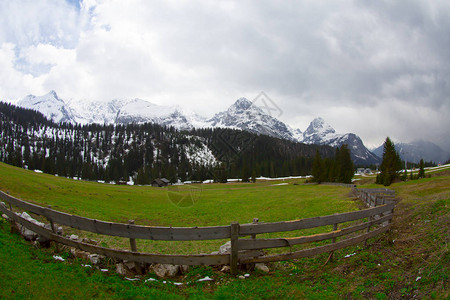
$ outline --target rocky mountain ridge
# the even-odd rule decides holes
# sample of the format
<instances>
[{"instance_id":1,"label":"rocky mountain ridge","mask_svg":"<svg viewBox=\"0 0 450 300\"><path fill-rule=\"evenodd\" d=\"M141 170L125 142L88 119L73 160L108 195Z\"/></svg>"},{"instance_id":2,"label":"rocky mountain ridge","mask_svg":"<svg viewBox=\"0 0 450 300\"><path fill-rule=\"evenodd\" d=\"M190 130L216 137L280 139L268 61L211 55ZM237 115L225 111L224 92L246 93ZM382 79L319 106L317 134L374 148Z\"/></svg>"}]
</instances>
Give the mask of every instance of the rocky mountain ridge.
<instances>
[{"instance_id":1,"label":"rocky mountain ridge","mask_svg":"<svg viewBox=\"0 0 450 300\"><path fill-rule=\"evenodd\" d=\"M157 105L141 99L134 99L130 100L116 99L106 102L66 102L57 95L54 90L43 96L28 95L17 103L21 107L37 110L55 122L62 122L86 124L94 123L105 124L122 124L151 122L166 126L171 126L180 130L189 130L195 128L230 128L243 130L255 133L307 144L328 145L335 147L339 147L344 144L348 144L352 154L352 158L356 164L374 164L379 163L380 159L366 148L360 138L353 133L337 134L334 129L321 118L314 119L303 133L300 129L295 129L274 117L251 101L245 98L240 98L225 111L217 113L209 119L201 117L192 113L187 113L178 107L164 106Z\"/></svg>"},{"instance_id":2,"label":"rocky mountain ridge","mask_svg":"<svg viewBox=\"0 0 450 300\"><path fill-rule=\"evenodd\" d=\"M450 153L445 151L437 145L431 142L420 140L407 143L403 143L399 142L395 143L395 147L400 156L402 160L406 160L408 162L419 163L421 158L422 159L427 162L443 163L450 158ZM384 148L383 144L375 149L373 151L377 156L382 157Z\"/></svg>"}]
</instances>

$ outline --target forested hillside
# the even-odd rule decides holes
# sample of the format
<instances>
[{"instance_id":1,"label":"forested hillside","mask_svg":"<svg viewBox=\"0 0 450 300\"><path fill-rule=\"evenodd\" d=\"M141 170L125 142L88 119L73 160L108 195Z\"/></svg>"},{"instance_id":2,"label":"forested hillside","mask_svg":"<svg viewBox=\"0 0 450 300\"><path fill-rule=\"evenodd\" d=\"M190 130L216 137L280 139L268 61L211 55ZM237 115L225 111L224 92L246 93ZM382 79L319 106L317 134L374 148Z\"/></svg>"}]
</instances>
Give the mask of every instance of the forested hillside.
<instances>
[{"instance_id":1,"label":"forested hillside","mask_svg":"<svg viewBox=\"0 0 450 300\"><path fill-rule=\"evenodd\" d=\"M73 178L110 181L128 181L131 177L135 183L146 184L159 177L165 177L173 182L177 181L214 179L218 181L224 181L228 178L240 178L248 181L251 177L265 176L270 177L311 174L313 156L318 149L323 157L331 157L334 153L333 147L308 145L232 129L201 129L181 132L171 127L164 127L153 123L121 125L102 125L94 124L81 126L66 123L56 124L48 120L40 113L0 102L0 161L34 170L41 170L46 173Z\"/></svg>"}]
</instances>

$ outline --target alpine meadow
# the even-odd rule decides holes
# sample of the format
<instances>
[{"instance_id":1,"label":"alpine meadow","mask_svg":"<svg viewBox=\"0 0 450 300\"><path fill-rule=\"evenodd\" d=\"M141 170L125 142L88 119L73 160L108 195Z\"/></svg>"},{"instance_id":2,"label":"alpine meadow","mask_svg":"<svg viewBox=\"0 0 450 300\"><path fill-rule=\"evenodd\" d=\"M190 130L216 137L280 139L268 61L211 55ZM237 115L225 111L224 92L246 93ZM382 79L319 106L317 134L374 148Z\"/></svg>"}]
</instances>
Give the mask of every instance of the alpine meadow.
<instances>
[{"instance_id":1,"label":"alpine meadow","mask_svg":"<svg viewBox=\"0 0 450 300\"><path fill-rule=\"evenodd\" d=\"M37 1L0 1L0 299L450 299L450 139L450 83L450 1L273 1L167 1L41 0Z\"/></svg>"}]
</instances>

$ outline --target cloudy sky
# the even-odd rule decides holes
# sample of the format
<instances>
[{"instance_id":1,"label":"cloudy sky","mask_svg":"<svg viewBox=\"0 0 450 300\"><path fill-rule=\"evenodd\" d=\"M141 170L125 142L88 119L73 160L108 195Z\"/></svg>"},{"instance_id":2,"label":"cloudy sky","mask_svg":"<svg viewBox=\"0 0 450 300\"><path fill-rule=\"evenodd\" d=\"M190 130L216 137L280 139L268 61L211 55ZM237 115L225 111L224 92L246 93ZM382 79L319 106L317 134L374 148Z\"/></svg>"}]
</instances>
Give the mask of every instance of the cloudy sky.
<instances>
[{"instance_id":1,"label":"cloudy sky","mask_svg":"<svg viewBox=\"0 0 450 300\"><path fill-rule=\"evenodd\" d=\"M29 94L42 95L53 89L65 100L89 99L106 101L116 98L141 98L160 105L177 105L206 116L225 109L241 96L252 100L263 90L282 111L280 120L304 131L314 117L321 116L339 132L352 132L361 136L367 146L378 146L388 135L396 141L430 140L450 151L450 6L449 0L335 1L182 1L114 0L110 1L84 0L26 0L14 1L0 0L0 100L15 100Z\"/></svg>"}]
</instances>

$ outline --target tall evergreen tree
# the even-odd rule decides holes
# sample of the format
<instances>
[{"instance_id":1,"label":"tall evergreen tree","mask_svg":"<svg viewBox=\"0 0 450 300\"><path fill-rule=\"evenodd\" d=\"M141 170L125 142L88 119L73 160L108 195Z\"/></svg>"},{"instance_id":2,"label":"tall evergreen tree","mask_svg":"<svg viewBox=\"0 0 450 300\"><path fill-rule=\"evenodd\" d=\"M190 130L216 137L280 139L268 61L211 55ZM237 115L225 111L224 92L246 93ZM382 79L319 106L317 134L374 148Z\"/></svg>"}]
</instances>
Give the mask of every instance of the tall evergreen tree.
<instances>
[{"instance_id":1,"label":"tall evergreen tree","mask_svg":"<svg viewBox=\"0 0 450 300\"><path fill-rule=\"evenodd\" d=\"M419 169L418 178L425 178L424 162L423 159L421 159L419 165Z\"/></svg>"},{"instance_id":2,"label":"tall evergreen tree","mask_svg":"<svg viewBox=\"0 0 450 300\"><path fill-rule=\"evenodd\" d=\"M350 184L354 174L354 167L353 162L351 159L350 150L349 150L347 145L345 144L343 145L342 145L339 151L339 157L336 157L336 161L338 162L339 168L339 182Z\"/></svg>"},{"instance_id":3,"label":"tall evergreen tree","mask_svg":"<svg viewBox=\"0 0 450 300\"><path fill-rule=\"evenodd\" d=\"M385 185L385 186L389 186L395 179L399 177L398 171L402 170L401 160L399 155L395 148L394 144L389 137L387 137L384 144L384 148L383 153L382 162L380 166L380 173L377 177L377 183Z\"/></svg>"},{"instance_id":4,"label":"tall evergreen tree","mask_svg":"<svg viewBox=\"0 0 450 300\"><path fill-rule=\"evenodd\" d=\"M319 150L317 150L314 159L312 167L312 175L314 179L314 181L319 183L323 181L324 181L325 172L324 167L324 163L321 157Z\"/></svg>"}]
</instances>

